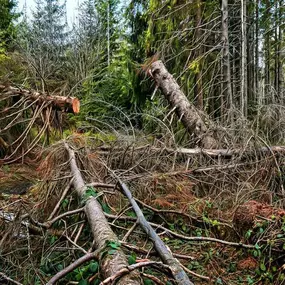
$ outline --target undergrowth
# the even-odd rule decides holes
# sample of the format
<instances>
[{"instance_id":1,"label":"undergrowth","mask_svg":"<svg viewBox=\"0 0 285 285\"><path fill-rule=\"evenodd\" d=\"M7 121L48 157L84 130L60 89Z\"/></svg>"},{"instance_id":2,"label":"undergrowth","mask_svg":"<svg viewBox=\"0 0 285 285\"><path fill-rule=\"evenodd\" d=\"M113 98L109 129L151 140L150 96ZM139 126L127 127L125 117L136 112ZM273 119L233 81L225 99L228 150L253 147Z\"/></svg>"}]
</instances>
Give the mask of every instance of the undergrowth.
<instances>
[{"instance_id":1,"label":"undergrowth","mask_svg":"<svg viewBox=\"0 0 285 285\"><path fill-rule=\"evenodd\" d=\"M284 165L284 156L270 153L243 154L230 159L215 158L200 154L189 156L172 151L163 146L163 141L156 140L147 144L127 140L123 145L124 136L111 140L109 144L105 143L103 135L89 136L85 134L78 134L67 139L76 151L81 171L86 183L96 182L115 183L109 172L111 168L121 180L127 183L142 209L147 220L152 223L162 239L174 253L179 254L181 263L189 270L211 279L212 284L282 284L285 276L283 272L284 257L285 221L283 213L283 181L275 164ZM70 180L69 160L62 143L58 142L43 152L39 164L33 166L38 179L33 179L33 186L25 195L1 194L1 213L14 213L13 223L6 219L1 219L1 271L24 284L45 284L49 278L83 255L82 248L86 250L92 248L92 239L89 227L82 212L60 219L50 228L39 231L24 225L28 222L35 226L48 220L50 215ZM121 244L115 245L124 248L130 264L143 259L158 260L151 243L139 226L132 228L136 218L125 197L116 189L93 188L104 211ZM100 267L98 261L94 260L83 265L64 277L59 284L66 284L71 281L81 284L100 284ZM56 215L79 208L78 199L72 190L62 200ZM149 276L156 276L165 284L174 284L170 276L164 275L152 269L146 269L142 274L145 284L156 284ZM251 249L227 245L218 242L190 241L186 237L211 237L227 241L252 245ZM197 284L206 284L210 282L190 275L191 279ZM9 176L10 170L2 166L2 178ZM13 166L13 172L17 173L17 167Z\"/></svg>"}]
</instances>

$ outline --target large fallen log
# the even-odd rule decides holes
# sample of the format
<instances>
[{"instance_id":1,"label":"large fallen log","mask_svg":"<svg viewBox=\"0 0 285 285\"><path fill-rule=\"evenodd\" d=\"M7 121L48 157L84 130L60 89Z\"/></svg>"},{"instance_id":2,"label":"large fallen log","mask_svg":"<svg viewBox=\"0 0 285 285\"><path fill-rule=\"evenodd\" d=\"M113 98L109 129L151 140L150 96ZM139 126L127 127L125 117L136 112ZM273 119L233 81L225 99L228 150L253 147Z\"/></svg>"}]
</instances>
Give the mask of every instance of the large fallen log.
<instances>
[{"instance_id":1,"label":"large fallen log","mask_svg":"<svg viewBox=\"0 0 285 285\"><path fill-rule=\"evenodd\" d=\"M94 240L95 246L97 250L104 249L107 243L111 241L119 244L118 238L111 229L101 207L100 203L94 197L90 196L86 202L84 208L91 230ZM127 260L123 252L120 247L112 254L108 254L102 255L100 262L100 266L102 273L103 278L105 279L114 275L119 271L128 266ZM68 153L70 158L70 162L71 172L74 179L73 181L73 185L76 190L79 197L83 200L88 188L84 182L76 163L75 152L65 142L65 147ZM125 285L137 285L141 284L139 276L136 272L130 272L129 274L122 277L116 284Z\"/></svg>"},{"instance_id":2,"label":"large fallen log","mask_svg":"<svg viewBox=\"0 0 285 285\"><path fill-rule=\"evenodd\" d=\"M159 60L152 63L150 67L150 72L157 85L161 90L170 105L171 110L176 113L179 118L190 135L194 134L198 140L197 144L204 148L217 148L218 144L203 120L201 116L199 111L191 104L185 95L180 88L178 84L171 74L167 70L163 63Z\"/></svg>"},{"instance_id":3,"label":"large fallen log","mask_svg":"<svg viewBox=\"0 0 285 285\"><path fill-rule=\"evenodd\" d=\"M54 109L57 109L66 112L78 114L80 110L80 102L78 98L72 97L61 96L44 94L39 92L33 91L17 88L10 86L7 87L3 85L0 85L0 93L6 97L8 98L11 96L22 96L34 101L37 101L37 104L41 105L44 102L49 102Z\"/></svg>"}]
</instances>

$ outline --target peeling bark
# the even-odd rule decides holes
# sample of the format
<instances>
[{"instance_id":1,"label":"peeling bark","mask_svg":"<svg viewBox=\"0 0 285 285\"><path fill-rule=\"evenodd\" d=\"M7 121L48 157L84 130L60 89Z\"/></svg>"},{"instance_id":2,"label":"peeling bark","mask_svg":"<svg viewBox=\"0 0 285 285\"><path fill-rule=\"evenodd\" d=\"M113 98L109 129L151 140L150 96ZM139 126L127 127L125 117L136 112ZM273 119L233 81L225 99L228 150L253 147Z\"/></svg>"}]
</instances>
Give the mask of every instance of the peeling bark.
<instances>
[{"instance_id":1,"label":"peeling bark","mask_svg":"<svg viewBox=\"0 0 285 285\"><path fill-rule=\"evenodd\" d=\"M100 205L98 201L93 197L88 199L84 208L91 230L94 239L95 247L98 249L104 249L107 241L113 241L118 242L118 238L111 229ZM100 261L100 266L102 273L104 279L114 275L115 273L128 266L127 260L122 250L119 247L114 254L104 256ZM73 185L76 190L79 197L83 198L86 191L87 187L84 182L76 163L74 151L65 143L65 147L68 152L70 158L70 162L71 172L74 178ZM121 278L116 284L123 285L137 285L141 284L139 276L136 272L131 272L131 273Z\"/></svg>"},{"instance_id":2,"label":"peeling bark","mask_svg":"<svg viewBox=\"0 0 285 285\"><path fill-rule=\"evenodd\" d=\"M170 105L171 110L174 109L177 115L190 135L194 134L198 140L197 139L197 144L204 148L217 148L218 144L207 127L201 116L199 111L191 104L185 95L181 90L178 84L171 74L167 70L162 61L156 61L150 65L150 71L157 85L162 91L165 97L168 101Z\"/></svg>"}]
</instances>

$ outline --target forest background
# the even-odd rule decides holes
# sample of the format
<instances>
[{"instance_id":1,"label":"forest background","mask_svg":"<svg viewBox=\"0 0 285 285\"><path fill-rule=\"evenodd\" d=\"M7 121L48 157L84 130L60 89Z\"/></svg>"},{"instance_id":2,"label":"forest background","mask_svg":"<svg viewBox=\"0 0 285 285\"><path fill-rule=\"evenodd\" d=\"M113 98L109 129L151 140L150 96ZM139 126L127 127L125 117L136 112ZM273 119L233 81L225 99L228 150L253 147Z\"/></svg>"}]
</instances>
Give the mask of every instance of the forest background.
<instances>
[{"instance_id":1,"label":"forest background","mask_svg":"<svg viewBox=\"0 0 285 285\"><path fill-rule=\"evenodd\" d=\"M158 127L157 119L172 120L171 116L165 118L165 102L158 96L150 100L151 95L155 87L148 79L147 66L156 59L161 59L174 76L189 99L201 110L205 111L213 119L233 128L254 124L254 131L274 142L283 141L284 113L284 41L283 37L284 17L284 5L282 1L176 1L132 1L124 5L118 1L85 1L79 6L78 15L71 28L67 25L66 6L64 1L37 1L32 17L27 17L27 7L21 14L15 13L16 3L3 0L1 18L1 77L26 87L51 92L58 89L63 94L71 94L80 98L83 103L81 118L95 119L120 128L127 118L122 118L122 112L132 118L131 122L139 128L149 128L153 130ZM178 140L184 138L179 137L179 121L175 131Z\"/></svg>"},{"instance_id":2,"label":"forest background","mask_svg":"<svg viewBox=\"0 0 285 285\"><path fill-rule=\"evenodd\" d=\"M192 0L131 0L123 3L118 0L87 0L80 3L77 16L71 23L65 1L36 0L31 16L27 6L20 13L15 0L0 0L0 92L0 177L1 211L2 251L0 275L27 284L45 284L93 247L95 241L102 242L95 233L92 239L83 211L88 199L98 199L106 223L103 228L112 227L122 243L111 243L111 252L106 259L127 246L128 263L132 265L153 253L151 243L137 227L136 215L119 189L120 179L128 183L149 222L153 224L162 239L181 261L182 267L196 284L207 284L210 280L215 284L282 284L285 279L284 266L285 232L284 206L285 194L284 158L285 126L284 38L285 6L283 0L228 1ZM108 266L97 259L77 268L62 277L62 282L99 284L109 277ZM175 284L172 274L163 272L163 281L159 280L162 270L156 268L138 273L146 284ZM64 98L79 98L81 106L78 114L69 114L65 108L56 109L49 101L55 95ZM190 104L183 99L175 101L173 107L162 85L173 80L177 81L173 95L185 94ZM78 164L85 183L95 183L96 187L76 185L69 164L73 157ZM170 74L165 73L160 81L157 70L158 59L163 62ZM179 114L182 104L193 115L185 126L186 113ZM34 227L22 235L23 225L26 221ZM203 141L208 136L216 142L204 148ZM68 193L69 188L87 190L76 197L76 191ZM36 91L40 92L41 99L28 97ZM82 194L82 208L78 210L78 196ZM131 236L133 243L123 243Z\"/></svg>"}]
</instances>

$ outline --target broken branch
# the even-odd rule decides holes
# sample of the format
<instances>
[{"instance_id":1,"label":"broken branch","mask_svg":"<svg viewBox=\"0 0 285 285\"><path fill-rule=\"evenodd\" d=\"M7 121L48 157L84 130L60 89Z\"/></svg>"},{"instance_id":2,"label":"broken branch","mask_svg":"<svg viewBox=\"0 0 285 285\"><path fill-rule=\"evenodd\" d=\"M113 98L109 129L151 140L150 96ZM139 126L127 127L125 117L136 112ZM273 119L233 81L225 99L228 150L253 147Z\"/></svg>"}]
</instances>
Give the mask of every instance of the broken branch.
<instances>
[{"instance_id":1,"label":"broken branch","mask_svg":"<svg viewBox=\"0 0 285 285\"><path fill-rule=\"evenodd\" d=\"M189 284L189 285L193 284L189 279L185 271L181 268L180 264L173 256L171 252L167 246L163 242L147 221L138 205L132 196L131 192L126 185L117 178L121 190L125 194L133 208L137 216L138 221L141 226L153 242L156 250L161 258L165 264L169 265L172 272L173 276L178 284L185 285Z\"/></svg>"}]
</instances>

